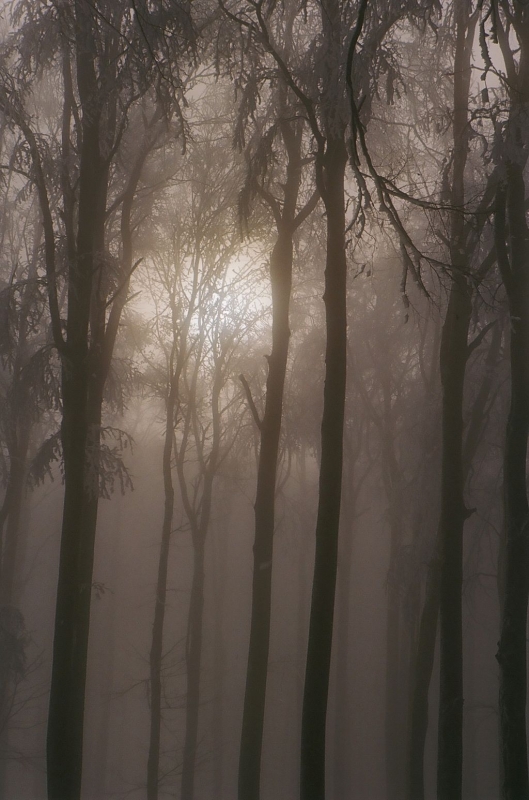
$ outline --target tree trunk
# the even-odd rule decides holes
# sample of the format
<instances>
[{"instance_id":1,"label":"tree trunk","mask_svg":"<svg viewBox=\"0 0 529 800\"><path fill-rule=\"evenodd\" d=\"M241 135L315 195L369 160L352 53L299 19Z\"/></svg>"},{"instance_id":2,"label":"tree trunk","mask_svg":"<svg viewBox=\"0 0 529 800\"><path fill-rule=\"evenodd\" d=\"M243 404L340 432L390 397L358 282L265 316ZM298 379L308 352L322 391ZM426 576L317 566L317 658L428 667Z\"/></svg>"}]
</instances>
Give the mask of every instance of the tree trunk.
<instances>
[{"instance_id":1,"label":"tree trunk","mask_svg":"<svg viewBox=\"0 0 529 800\"><path fill-rule=\"evenodd\" d=\"M412 796L419 798L423 790L422 763L427 720L427 695L435 644L435 632L424 627L436 622L437 588L439 592L440 646L440 689L438 735L437 800L461 800L462 782L463 696L462 610L462 575L463 529L467 514L464 500L463 432L463 406L468 334L472 308L472 291L466 275L471 260L466 250L466 227L462 211L465 201L465 168L468 152L468 99L470 76L471 39L476 21L469 23L470 10L466 0L458 0L455 11L456 36L454 68L453 172L450 201L453 208L451 218L450 255L452 269L450 294L441 340L440 365L442 396L441 512L438 535L438 556L432 565L427 597L428 608L421 621L420 642L427 646L416 663L416 682L417 692L412 709L412 752L418 759L418 763L412 765L410 779Z\"/></svg>"},{"instance_id":2,"label":"tree trunk","mask_svg":"<svg viewBox=\"0 0 529 800\"><path fill-rule=\"evenodd\" d=\"M258 800L260 793L260 776L270 632L273 544L275 521L275 493L284 388L290 332L289 327L289 309L292 279L293 244L291 230L287 228L280 233L271 255L270 268L273 307L272 344L266 388L265 410L262 422L255 506L255 536L253 554L252 610L239 765L239 800Z\"/></svg>"},{"instance_id":3,"label":"tree trunk","mask_svg":"<svg viewBox=\"0 0 529 800\"><path fill-rule=\"evenodd\" d=\"M83 136L80 162L77 258L70 266L69 279L66 351L62 354L62 394L63 414L61 433L64 464L64 499L53 651L53 659L47 740L48 800L79 800L81 791L84 707L97 499L90 494L94 484L90 471L88 445L94 434L90 429L88 402L90 374L88 333L96 241L101 240L97 228L104 225L101 208L104 169L99 152L99 116L95 99L97 95L91 19L78 0L76 4L78 85L83 106Z\"/></svg>"},{"instance_id":4,"label":"tree trunk","mask_svg":"<svg viewBox=\"0 0 529 800\"><path fill-rule=\"evenodd\" d=\"M389 506L390 540L390 550L387 589L386 642L386 664L385 687L386 691L385 718L386 784L387 800L402 800L405 786L405 752L406 706L403 700L406 695L402 648L402 631L403 625L401 588L399 584L398 565L404 538L404 518L402 504L402 495L403 489L400 469L395 448L395 436L391 395L391 374L386 370L382 377L382 384L384 403L382 437L383 481Z\"/></svg>"},{"instance_id":5,"label":"tree trunk","mask_svg":"<svg viewBox=\"0 0 529 800\"><path fill-rule=\"evenodd\" d=\"M172 527L174 504L174 491L171 468L172 448L174 433L174 420L176 396L176 382L172 379L166 404L166 420L162 461L162 468L164 488L164 512L157 578L155 607L149 664L150 668L150 731L147 770L147 800L158 800L160 746L162 685L161 675L163 647L163 633L167 591L167 582L170 542Z\"/></svg>"},{"instance_id":6,"label":"tree trunk","mask_svg":"<svg viewBox=\"0 0 529 800\"><path fill-rule=\"evenodd\" d=\"M197 757L198 729L200 704L200 691L203 633L204 585L204 559L205 537L198 533L194 537L193 547L194 553L194 561L187 629L186 658L187 686L186 700L185 735L183 758L181 790L181 800L194 800L195 769Z\"/></svg>"},{"instance_id":7,"label":"tree trunk","mask_svg":"<svg viewBox=\"0 0 529 800\"><path fill-rule=\"evenodd\" d=\"M337 798L346 797L349 790L351 778L350 759L351 715L350 669L349 648L351 643L350 616L351 593L350 588L352 573L355 519L355 510L356 492L353 484L355 476L353 463L349 475L344 478L348 493L344 498L342 521L341 541L337 579L336 610L336 637L335 678L336 692L334 731L333 786L334 794ZM353 460L354 456L352 452L348 455Z\"/></svg>"},{"instance_id":8,"label":"tree trunk","mask_svg":"<svg viewBox=\"0 0 529 800\"><path fill-rule=\"evenodd\" d=\"M184 504L191 528L194 561L187 628L186 657L187 684L185 730L181 788L181 800L193 800L198 738L203 635L204 587L205 579L205 546L211 518L214 482L218 466L221 440L221 414L219 408L221 392L223 383L222 357L215 363L215 375L213 383L211 408L212 420L212 434L211 449L206 463L203 450L200 459L205 466L203 492L198 506L191 506L187 490L184 470L185 444L181 450L178 462L178 473ZM196 388L197 372L195 371L192 382L191 397L196 399ZM198 448L202 448L203 444L195 440ZM193 405L192 412L197 411Z\"/></svg>"},{"instance_id":9,"label":"tree trunk","mask_svg":"<svg viewBox=\"0 0 529 800\"><path fill-rule=\"evenodd\" d=\"M429 707L428 698L434 662L438 625L440 568L439 543L439 532L437 535L436 552L429 566L426 588L426 593L420 621L419 632L412 677L413 687L411 699L408 771L408 800L424 800L424 753L428 722Z\"/></svg>"},{"instance_id":10,"label":"tree trunk","mask_svg":"<svg viewBox=\"0 0 529 800\"><path fill-rule=\"evenodd\" d=\"M463 672L462 663L462 572L463 527L466 517L462 455L463 437L463 398L468 330L471 316L471 293L465 276L454 274L441 345L441 377L443 390L440 543L440 700L439 713L437 782L438 800L460 800L462 775Z\"/></svg>"},{"instance_id":11,"label":"tree trunk","mask_svg":"<svg viewBox=\"0 0 529 800\"><path fill-rule=\"evenodd\" d=\"M525 185L522 165L510 163L507 167L507 186L499 190L496 232L504 240L505 230L499 217L506 209L509 223L510 257L509 266L500 256L500 263L509 303L510 329L511 400L507 424L504 460L504 505L506 540L504 596L500 639L497 657L500 668L500 697L499 701L503 771L503 800L527 800L529 793L526 722L527 668L526 662L527 634L527 610L529 587L529 509L526 484L526 462L529 425L529 280L527 269L529 231L525 218Z\"/></svg>"},{"instance_id":12,"label":"tree trunk","mask_svg":"<svg viewBox=\"0 0 529 800\"><path fill-rule=\"evenodd\" d=\"M321 434L321 457L316 535L316 545L302 718L301 763L301 777L300 794L301 800L323 800L325 796L325 771L326 719L333 626L341 494L343 451L343 432L346 380L346 354L347 332L346 307L346 276L344 179L347 156L345 145L342 139L329 138L324 159L325 194L322 194L327 214L327 244L324 299L326 311L326 363L323 412Z\"/></svg>"},{"instance_id":13,"label":"tree trunk","mask_svg":"<svg viewBox=\"0 0 529 800\"><path fill-rule=\"evenodd\" d=\"M284 391L290 337L289 316L292 282L294 232L316 204L318 195L313 196L296 216L302 169L301 153L302 141L302 128L289 122L285 86L280 83L278 97L281 133L287 156L286 179L283 185L284 203L276 221L278 234L270 259L270 281L272 297L272 347L268 365L264 414L260 426L260 443L254 511L255 527L253 554L252 608L238 775L238 800L258 800L260 795L261 764L269 651L272 583L273 543L275 523L275 498ZM286 41L291 41L293 17L287 22Z\"/></svg>"}]
</instances>

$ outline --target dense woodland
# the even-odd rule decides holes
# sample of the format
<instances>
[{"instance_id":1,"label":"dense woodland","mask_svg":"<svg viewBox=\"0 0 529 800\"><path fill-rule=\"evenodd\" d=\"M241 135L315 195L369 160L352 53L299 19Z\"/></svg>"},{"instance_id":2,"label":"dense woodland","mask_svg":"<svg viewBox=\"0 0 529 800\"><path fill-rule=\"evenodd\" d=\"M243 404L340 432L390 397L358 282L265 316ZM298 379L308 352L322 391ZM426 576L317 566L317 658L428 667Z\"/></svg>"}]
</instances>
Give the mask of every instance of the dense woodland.
<instances>
[{"instance_id":1,"label":"dense woodland","mask_svg":"<svg viewBox=\"0 0 529 800\"><path fill-rule=\"evenodd\" d=\"M521 0L3 0L0 32L0 799L18 800L529 800L526 721L529 513L526 467L529 411L529 3Z\"/></svg>"}]
</instances>

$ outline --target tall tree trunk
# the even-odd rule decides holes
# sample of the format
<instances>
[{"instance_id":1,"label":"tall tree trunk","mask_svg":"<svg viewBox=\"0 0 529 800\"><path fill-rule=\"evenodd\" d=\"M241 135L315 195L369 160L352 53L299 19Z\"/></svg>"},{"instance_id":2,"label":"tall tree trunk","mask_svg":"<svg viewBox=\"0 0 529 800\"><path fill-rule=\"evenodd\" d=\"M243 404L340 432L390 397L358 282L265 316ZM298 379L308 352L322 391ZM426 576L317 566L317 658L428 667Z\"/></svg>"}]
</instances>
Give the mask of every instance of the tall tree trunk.
<instances>
[{"instance_id":1,"label":"tall tree trunk","mask_svg":"<svg viewBox=\"0 0 529 800\"><path fill-rule=\"evenodd\" d=\"M439 530L437 530L435 540L435 549L428 568L424 600L422 606L421 576L417 575L412 590L411 603L415 600L417 625L416 632L410 644L410 704L408 730L407 775L407 800L424 800L424 756L429 714L429 691L433 669L438 627L439 597ZM434 379L439 361L439 345L441 326L436 323L428 375L425 368L423 373L426 390L425 403L431 402L434 390ZM418 547L420 537L424 536L422 514L416 521L414 527L414 546Z\"/></svg>"},{"instance_id":2,"label":"tall tree trunk","mask_svg":"<svg viewBox=\"0 0 529 800\"><path fill-rule=\"evenodd\" d=\"M440 568L439 543L440 536L438 531L435 554L429 566L425 597L420 620L417 645L413 665L410 716L408 775L408 800L424 800L424 753L428 726L429 706L428 698L433 668L438 627Z\"/></svg>"},{"instance_id":3,"label":"tall tree trunk","mask_svg":"<svg viewBox=\"0 0 529 800\"><path fill-rule=\"evenodd\" d=\"M186 445L182 446L177 463L178 473L184 506L191 526L191 530L194 560L187 629L186 656L187 689L186 698L185 737L184 741L181 790L181 800L193 800L197 757L200 703L200 693L202 658L205 567L205 546L210 524L214 483L219 460L221 440L221 415L219 407L223 381L223 362L221 357L216 361L211 403L212 429L211 449L206 462L203 450L199 459L205 465L203 492L198 506L192 507L187 490L184 466ZM196 399L196 386L198 374L195 369L190 396ZM192 400L191 414L196 411ZM197 448L204 445L196 440Z\"/></svg>"},{"instance_id":4,"label":"tall tree trunk","mask_svg":"<svg viewBox=\"0 0 529 800\"><path fill-rule=\"evenodd\" d=\"M352 572L355 518L354 507L357 494L354 490L354 465L351 465L350 475L344 480L348 494L344 497L344 505L342 519L339 564L337 578L336 612L337 618L336 626L335 675L336 695L334 729L334 738L333 779L334 795L338 798L346 796L349 789L351 776L350 763L351 719L350 665L349 650L351 642L350 623L350 612L351 598L350 585ZM350 457L355 458L351 452Z\"/></svg>"},{"instance_id":5,"label":"tall tree trunk","mask_svg":"<svg viewBox=\"0 0 529 800\"><path fill-rule=\"evenodd\" d=\"M176 381L172 379L166 403L166 416L162 462L162 469L164 489L164 513L158 567L154 616L149 663L150 691L150 723L149 746L147 769L147 800L158 800L161 721L162 679L163 631L166 605L168 565L174 506L174 490L172 478L171 463L173 447L175 406L176 402Z\"/></svg>"},{"instance_id":6,"label":"tall tree trunk","mask_svg":"<svg viewBox=\"0 0 529 800\"><path fill-rule=\"evenodd\" d=\"M229 542L228 532L231 527L231 507L229 499L215 528L214 605L214 638L213 649L214 671L214 694L212 720L212 736L214 744L213 790L215 798L222 800L224 796L225 755L224 738L224 717L226 654L225 640L223 627L227 581L227 561Z\"/></svg>"},{"instance_id":7,"label":"tall tree trunk","mask_svg":"<svg viewBox=\"0 0 529 800\"><path fill-rule=\"evenodd\" d=\"M503 800L527 800L529 793L526 722L527 668L526 660L527 636L527 610L529 587L529 509L526 484L526 462L529 425L529 280L527 261L529 255L529 232L525 217L525 185L522 165L515 163L508 163L506 186L499 188L496 221L497 247L509 304L510 327L511 400L507 424L504 460L504 505L506 541L503 607L500 639L497 657L500 668L500 717L503 772ZM510 254L505 253L505 210L508 218Z\"/></svg>"},{"instance_id":8,"label":"tall tree trunk","mask_svg":"<svg viewBox=\"0 0 529 800\"><path fill-rule=\"evenodd\" d=\"M428 697L433 669L439 611L440 571L440 530L437 531L434 554L430 563L426 586L425 598L421 614L417 645L412 653L413 672L412 677L412 689L410 695L410 729L408 759L408 792L407 796L409 800L424 800L424 757L425 743L428 725ZM463 446L463 481L466 483L486 423L489 403L493 386L493 377L500 352L502 337L501 325L494 325L491 341L485 362L485 374L472 408Z\"/></svg>"},{"instance_id":9,"label":"tall tree trunk","mask_svg":"<svg viewBox=\"0 0 529 800\"><path fill-rule=\"evenodd\" d=\"M471 316L471 293L465 275L457 274L453 278L441 345L441 377L443 390L440 542L440 685L437 781L438 800L460 800L462 775L463 672L462 657L462 568L463 528L466 517L462 455L463 435L463 398L468 330Z\"/></svg>"},{"instance_id":10,"label":"tall tree trunk","mask_svg":"<svg viewBox=\"0 0 529 800\"><path fill-rule=\"evenodd\" d=\"M62 358L62 391L63 413L61 431L64 465L64 499L57 598L47 745L49 800L78 800L81 791L84 703L97 502L87 489L89 466L87 457L90 429L88 406L89 378L88 332L96 235L96 226L102 222L96 211L101 208L101 160L99 150L99 121L92 94L96 85L91 44L85 37L91 29L91 21L87 21L80 2L76 2L78 33L78 79L82 96L91 110L85 107L81 156L77 260L70 268L67 328L67 349Z\"/></svg>"},{"instance_id":11,"label":"tall tree trunk","mask_svg":"<svg viewBox=\"0 0 529 800\"><path fill-rule=\"evenodd\" d=\"M476 24L469 26L470 5L467 0L458 0L455 6L454 110L453 129L454 150L451 195L452 213L450 239L450 256L453 272L448 306L441 340L440 367L442 390L442 439L440 549L440 687L438 741L437 800L460 800L462 789L463 691L462 614L462 579L463 529L467 514L464 499L463 440L463 405L468 333L472 308L472 292L467 275L471 259L465 249L466 226L462 211L465 203L465 169L468 152L468 99L471 69L470 65L471 47L469 38Z\"/></svg>"},{"instance_id":12,"label":"tall tree trunk","mask_svg":"<svg viewBox=\"0 0 529 800\"><path fill-rule=\"evenodd\" d=\"M346 354L347 332L346 305L346 274L344 181L347 153L344 141L340 138L328 138L325 158L325 191L322 195L327 213L327 244L324 299L326 312L326 364L321 439L321 457L316 535L316 545L302 718L301 761L301 777L300 794L301 800L323 800L325 792L326 719L333 626L341 494L343 451L343 430L346 383Z\"/></svg>"},{"instance_id":13,"label":"tall tree trunk","mask_svg":"<svg viewBox=\"0 0 529 800\"><path fill-rule=\"evenodd\" d=\"M405 780L405 745L406 737L402 735L406 727L406 706L403 700L406 695L402 665L402 631L403 625L401 588L399 584L398 565L404 538L404 518L402 504L402 479L395 446L395 436L391 392L391 376L387 368L382 377L382 386L384 407L382 429L383 482L389 505L390 549L387 589L386 642L386 665L385 741L386 763L386 788L388 800L402 800Z\"/></svg>"},{"instance_id":14,"label":"tall tree trunk","mask_svg":"<svg viewBox=\"0 0 529 800\"><path fill-rule=\"evenodd\" d=\"M92 330L93 343L89 346L95 274L104 268L98 257L104 250L105 214L108 168L100 153L101 110L95 65L96 57L91 11L79 0L75 0L76 72L82 110L82 142L80 160L76 259L69 265L66 343L61 349L62 369L62 416L61 433L64 468L64 498L53 650L53 657L47 741L48 800L78 800L81 792L83 744L84 707L95 538L99 495L100 439L103 389L113 347L105 349L98 330ZM102 310L104 328L105 297Z\"/></svg>"},{"instance_id":15,"label":"tall tree trunk","mask_svg":"<svg viewBox=\"0 0 529 800\"><path fill-rule=\"evenodd\" d=\"M421 621L418 656L415 667L415 693L412 704L411 734L410 797L419 800L424 794L423 761L428 709L428 691L433 661L438 603L440 624L440 696L438 734L437 800L460 800L462 788L463 692L462 614L462 575L463 529L467 514L464 500L463 432L463 406L468 334L472 308L472 292L467 276L471 256L466 251L466 230L463 212L465 197L464 175L468 152L468 94L469 90L471 43L476 17L469 21L470 7L466 0L458 0L455 11L454 110L453 133L454 150L451 201L453 210L451 218L450 255L452 270L450 295L441 339L440 366L442 390L441 512L435 558L431 566L424 611Z\"/></svg>"},{"instance_id":16,"label":"tall tree trunk","mask_svg":"<svg viewBox=\"0 0 529 800\"><path fill-rule=\"evenodd\" d=\"M269 360L269 370L267 379L265 409L260 431L260 446L255 506L255 536L253 554L252 608L239 766L239 800L258 800L260 793L261 757L263 733L270 633L273 545L275 521L275 492L284 389L290 333L289 326L289 312L292 278L293 247L291 230L287 228L280 232L270 258L270 272L273 309L272 332L272 349Z\"/></svg>"},{"instance_id":17,"label":"tall tree trunk","mask_svg":"<svg viewBox=\"0 0 529 800\"><path fill-rule=\"evenodd\" d=\"M261 764L270 634L272 582L273 544L275 521L275 497L284 391L290 335L289 313L292 285L293 253L293 237L296 229L316 205L316 193L297 215L297 205L302 172L301 148L302 144L302 128L289 122L285 86L281 82L279 90L280 129L287 156L286 179L283 185L284 202L280 213L275 212L278 235L270 259L270 281L272 297L272 347L268 365L264 415L259 425L260 443L254 511L255 527L253 554L252 603L247 669L239 759L238 800L258 800L260 795ZM287 23L286 40L291 39L293 20L292 15Z\"/></svg>"},{"instance_id":18,"label":"tall tree trunk","mask_svg":"<svg viewBox=\"0 0 529 800\"><path fill-rule=\"evenodd\" d=\"M185 732L183 755L181 790L181 800L194 800L195 770L197 758L198 731L200 704L200 691L203 637L204 581L205 536L200 532L194 535L193 548L194 563L187 628L186 657L187 686L186 699Z\"/></svg>"}]
</instances>

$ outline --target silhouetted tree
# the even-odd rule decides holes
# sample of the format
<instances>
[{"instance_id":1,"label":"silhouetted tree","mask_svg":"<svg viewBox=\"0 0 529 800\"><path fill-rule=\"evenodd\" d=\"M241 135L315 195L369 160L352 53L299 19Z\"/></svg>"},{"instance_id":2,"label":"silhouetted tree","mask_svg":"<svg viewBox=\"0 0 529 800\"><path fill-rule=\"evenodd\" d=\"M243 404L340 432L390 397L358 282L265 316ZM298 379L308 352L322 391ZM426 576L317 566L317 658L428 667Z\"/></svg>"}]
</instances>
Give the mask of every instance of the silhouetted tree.
<instances>
[{"instance_id":1,"label":"silhouetted tree","mask_svg":"<svg viewBox=\"0 0 529 800\"><path fill-rule=\"evenodd\" d=\"M529 9L519 4L505 1L491 8L495 14L492 35L499 44L505 67L504 87L508 102L507 118L502 129L496 132L496 156L498 167L498 184L495 207L495 237L496 253L507 297L510 320L510 405L507 423L503 471L505 530L505 551L501 632L497 657L500 668L500 698L499 703L503 776L502 797L506 800L523 800L529 797L526 718L527 675L526 636L529 583L529 510L526 481L526 461L529 426L529 275L527 269L529 231L526 219L526 190L524 170L527 162L528 144L526 120L529 104ZM481 30L484 38L485 24Z\"/></svg>"},{"instance_id":2,"label":"silhouetted tree","mask_svg":"<svg viewBox=\"0 0 529 800\"><path fill-rule=\"evenodd\" d=\"M269 271L272 296L272 348L267 360L268 368L263 418L256 417L260 440L255 505L255 527L251 622L239 765L239 799L258 800L260 793L261 762L270 635L273 549L275 522L275 501L284 391L290 335L289 314L294 256L294 234L314 208L318 198L316 191L307 199L300 196L303 174L311 160L303 155L303 122L293 120L297 109L281 72L278 77L278 87L271 97L272 109L265 132L258 131L247 150L248 172L245 189L241 199L246 204L253 195L258 196L273 216L277 231L277 238L271 253ZM285 47L292 45L292 27L295 15L292 8L286 6L284 26ZM271 163L278 160L278 143L284 151L285 164L284 175L278 176ZM283 196L278 198L278 186Z\"/></svg>"},{"instance_id":3,"label":"silhouetted tree","mask_svg":"<svg viewBox=\"0 0 529 800\"><path fill-rule=\"evenodd\" d=\"M61 360L61 437L65 487L48 732L48 793L50 800L79 797L81 784L84 702L94 547L100 482L102 407L106 380L133 269L133 204L145 161L162 130L163 102L170 103L170 94L159 92L159 109L145 110L144 141L128 155L126 176L121 187L112 184L114 164L134 108L153 90L160 67L155 56L147 6L131 16L128 4L101 2L94 7L81 0L70 3L47 7L21 3L17 7L20 30L10 44L2 66L3 84L0 99L3 114L22 132L40 207L44 235L46 280L53 341ZM63 96L58 159L50 164L40 131L36 129L25 104L32 84L46 66L60 71ZM166 47L165 27L191 30L186 14L169 14L157 19L158 51ZM119 213L119 244L112 247L107 232ZM136 42L123 53L123 36ZM59 295L66 294L65 321ZM8 78L8 64L16 66ZM53 179L60 177L58 193Z\"/></svg>"}]
</instances>

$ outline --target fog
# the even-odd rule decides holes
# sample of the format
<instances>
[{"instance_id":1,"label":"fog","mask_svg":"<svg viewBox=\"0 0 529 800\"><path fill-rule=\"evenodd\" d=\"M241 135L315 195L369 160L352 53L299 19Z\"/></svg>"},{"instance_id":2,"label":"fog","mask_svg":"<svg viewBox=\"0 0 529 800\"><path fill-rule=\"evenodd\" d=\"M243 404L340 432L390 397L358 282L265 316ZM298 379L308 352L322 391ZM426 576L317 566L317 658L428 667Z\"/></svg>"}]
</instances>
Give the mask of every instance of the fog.
<instances>
[{"instance_id":1,"label":"fog","mask_svg":"<svg viewBox=\"0 0 529 800\"><path fill-rule=\"evenodd\" d=\"M529 800L526 723L529 557L526 458L529 427L529 229L526 217L529 89L529 7L515 1L299 2L60 0L35 4L20 1L2 6L0 86L0 800Z\"/></svg>"}]
</instances>

